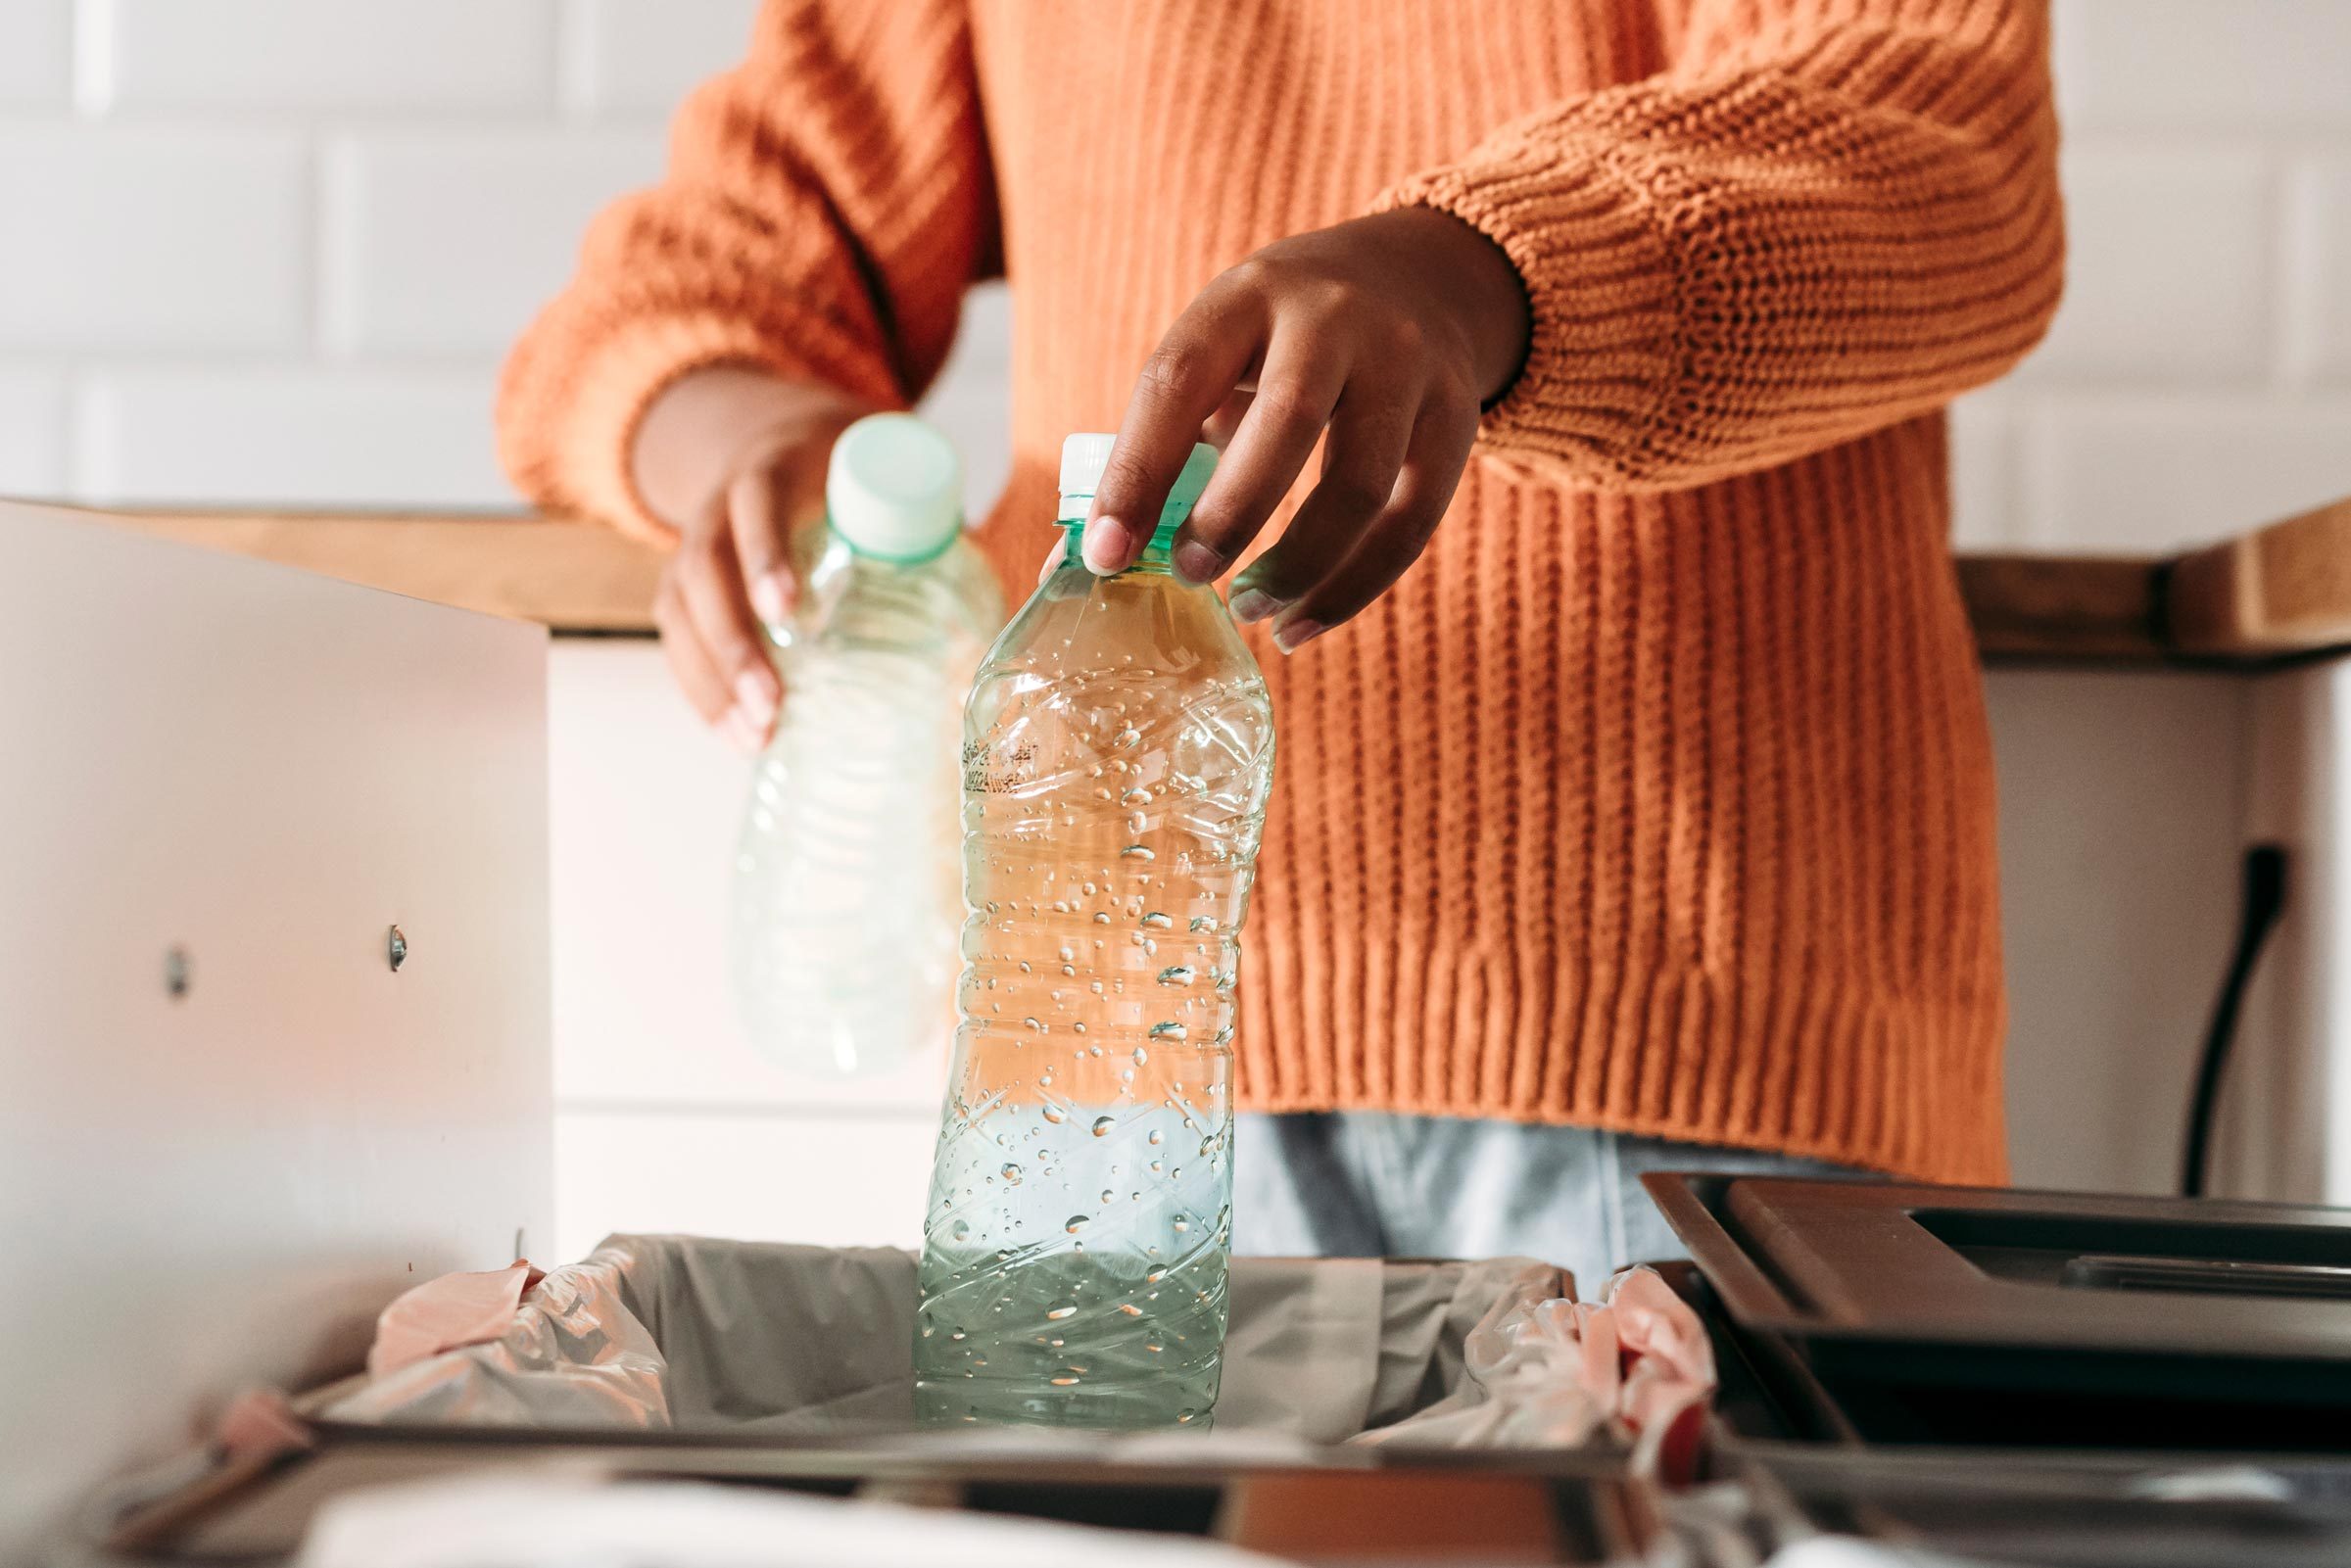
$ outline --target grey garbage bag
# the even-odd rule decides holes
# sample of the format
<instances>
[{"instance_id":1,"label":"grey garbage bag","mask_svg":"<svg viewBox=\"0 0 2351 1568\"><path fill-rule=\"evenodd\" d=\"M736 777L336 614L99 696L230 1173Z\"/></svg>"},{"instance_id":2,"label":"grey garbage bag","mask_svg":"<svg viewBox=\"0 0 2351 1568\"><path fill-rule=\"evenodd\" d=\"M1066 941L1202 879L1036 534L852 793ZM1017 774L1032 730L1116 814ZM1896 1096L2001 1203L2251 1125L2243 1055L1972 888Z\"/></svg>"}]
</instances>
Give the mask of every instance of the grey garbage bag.
<instances>
[{"instance_id":1,"label":"grey garbage bag","mask_svg":"<svg viewBox=\"0 0 2351 1568\"><path fill-rule=\"evenodd\" d=\"M617 1425L816 1435L906 1425L911 1419L916 1259L902 1251L731 1242L691 1236L610 1236L586 1260L553 1270L529 1296L501 1339L449 1351L346 1396L323 1413L334 1419L380 1422L448 1421L549 1426ZM1476 1423L1478 1434L1508 1430L1515 1443L1580 1443L1607 1419L1607 1409L1579 1407L1567 1370L1537 1385L1522 1375L1493 1392L1478 1385L1465 1354L1480 1327L1572 1296L1562 1272L1531 1259L1475 1261L1235 1259L1230 1273L1230 1317L1218 1428L1318 1444L1344 1443L1377 1431L1390 1441L1410 1438L1415 1416L1429 1412L1431 1444L1461 1442L1460 1407L1492 1397L1539 1401L1520 1420Z\"/></svg>"}]
</instances>

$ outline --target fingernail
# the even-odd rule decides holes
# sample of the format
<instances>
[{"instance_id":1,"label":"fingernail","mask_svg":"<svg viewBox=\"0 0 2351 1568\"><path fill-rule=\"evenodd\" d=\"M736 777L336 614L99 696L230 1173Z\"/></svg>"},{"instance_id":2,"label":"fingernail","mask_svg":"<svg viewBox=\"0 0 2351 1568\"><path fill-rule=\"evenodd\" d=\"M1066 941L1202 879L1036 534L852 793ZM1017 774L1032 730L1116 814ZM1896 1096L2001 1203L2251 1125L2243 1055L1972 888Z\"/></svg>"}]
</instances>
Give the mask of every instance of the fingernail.
<instances>
[{"instance_id":1,"label":"fingernail","mask_svg":"<svg viewBox=\"0 0 2351 1568\"><path fill-rule=\"evenodd\" d=\"M762 738L758 729L740 708L730 709L718 727L730 743L741 753L746 756L756 755L762 748Z\"/></svg>"},{"instance_id":2,"label":"fingernail","mask_svg":"<svg viewBox=\"0 0 2351 1568\"><path fill-rule=\"evenodd\" d=\"M1229 600L1229 608L1235 619L1245 624L1261 620L1273 613L1279 606L1273 597L1257 587L1243 588L1232 594Z\"/></svg>"},{"instance_id":3,"label":"fingernail","mask_svg":"<svg viewBox=\"0 0 2351 1568\"><path fill-rule=\"evenodd\" d=\"M760 619L769 626L777 626L789 619L791 608L791 595L782 576L774 571L760 576L750 587L749 595L753 609Z\"/></svg>"},{"instance_id":4,"label":"fingernail","mask_svg":"<svg viewBox=\"0 0 2351 1568\"><path fill-rule=\"evenodd\" d=\"M739 702L735 711L763 732L772 721L778 708L778 701L770 686L761 680L756 671L745 669L739 673L732 687Z\"/></svg>"},{"instance_id":5,"label":"fingernail","mask_svg":"<svg viewBox=\"0 0 2351 1568\"><path fill-rule=\"evenodd\" d=\"M1293 653L1301 646L1323 633L1327 628L1319 622L1307 618L1299 618L1287 622L1274 630L1273 639L1278 649L1285 654Z\"/></svg>"},{"instance_id":6,"label":"fingernail","mask_svg":"<svg viewBox=\"0 0 2351 1568\"><path fill-rule=\"evenodd\" d=\"M1195 585L1208 583L1218 575L1223 563L1220 554L1208 546L1197 542L1188 542L1176 548L1172 557L1172 563L1177 576L1185 582Z\"/></svg>"},{"instance_id":7,"label":"fingernail","mask_svg":"<svg viewBox=\"0 0 2351 1568\"><path fill-rule=\"evenodd\" d=\"M1114 517L1104 516L1095 519L1086 527L1080 554L1088 569L1098 575L1110 575L1124 568L1129 544L1128 533L1124 523Z\"/></svg>"}]
</instances>

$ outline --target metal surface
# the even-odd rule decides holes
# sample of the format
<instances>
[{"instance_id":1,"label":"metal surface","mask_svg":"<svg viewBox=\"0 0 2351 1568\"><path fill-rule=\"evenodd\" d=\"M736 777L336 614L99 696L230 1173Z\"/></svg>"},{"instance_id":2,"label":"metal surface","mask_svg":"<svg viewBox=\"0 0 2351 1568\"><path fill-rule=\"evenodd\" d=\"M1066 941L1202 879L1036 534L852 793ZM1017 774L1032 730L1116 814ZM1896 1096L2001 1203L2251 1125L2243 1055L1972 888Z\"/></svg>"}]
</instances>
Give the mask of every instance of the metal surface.
<instances>
[{"instance_id":1,"label":"metal surface","mask_svg":"<svg viewBox=\"0 0 2351 1568\"><path fill-rule=\"evenodd\" d=\"M2351 1305L2338 1298L2210 1288L2216 1272L2248 1262L2265 1281L2325 1279L2351 1257L2351 1212L2280 1206L1950 1189L1869 1182L1838 1183L1667 1175L1648 1177L1651 1194L1690 1250L1729 1323L1768 1362L1776 1347L1860 1435L1872 1441L2297 1451L2343 1449L2336 1412L2351 1400ZM2195 1281L2194 1290L2083 1283L2114 1257L2153 1258Z\"/></svg>"}]
</instances>

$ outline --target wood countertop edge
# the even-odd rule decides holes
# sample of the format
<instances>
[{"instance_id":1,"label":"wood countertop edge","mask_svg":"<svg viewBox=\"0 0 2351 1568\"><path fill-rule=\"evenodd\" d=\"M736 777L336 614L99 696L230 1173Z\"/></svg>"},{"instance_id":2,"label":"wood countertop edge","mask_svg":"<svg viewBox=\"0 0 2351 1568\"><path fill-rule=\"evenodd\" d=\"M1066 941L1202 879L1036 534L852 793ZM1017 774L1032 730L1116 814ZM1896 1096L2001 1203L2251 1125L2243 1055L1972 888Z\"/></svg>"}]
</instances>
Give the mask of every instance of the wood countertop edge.
<instances>
[{"instance_id":1,"label":"wood countertop edge","mask_svg":"<svg viewBox=\"0 0 2351 1568\"><path fill-rule=\"evenodd\" d=\"M2256 665L2351 647L2351 497L2175 557L2078 556L1961 553L1955 561L1960 591L1985 658L1998 663ZM545 624L558 634L650 634L650 596L664 558L662 551L590 523L521 514L369 514L233 510L112 511L71 508L161 537L247 554L434 601Z\"/></svg>"}]
</instances>

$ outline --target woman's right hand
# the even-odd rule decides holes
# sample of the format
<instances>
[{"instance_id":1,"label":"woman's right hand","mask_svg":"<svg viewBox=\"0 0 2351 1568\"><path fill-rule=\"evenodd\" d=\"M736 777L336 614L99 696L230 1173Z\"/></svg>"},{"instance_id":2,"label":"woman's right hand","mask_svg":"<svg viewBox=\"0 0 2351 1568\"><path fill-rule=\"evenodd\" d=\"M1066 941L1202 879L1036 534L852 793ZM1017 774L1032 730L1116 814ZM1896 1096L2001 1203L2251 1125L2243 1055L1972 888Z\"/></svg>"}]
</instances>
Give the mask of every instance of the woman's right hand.
<instances>
[{"instance_id":1,"label":"woman's right hand","mask_svg":"<svg viewBox=\"0 0 2351 1568\"><path fill-rule=\"evenodd\" d=\"M821 514L826 465L835 437L872 408L832 389L786 381L757 369L729 365L704 368L682 377L660 394L640 422L631 458L638 491L651 509L679 529L680 541L655 593L653 615L673 676L696 711L746 754L764 746L785 696L764 629L789 617L798 587L790 543L799 527Z\"/></svg>"}]
</instances>

